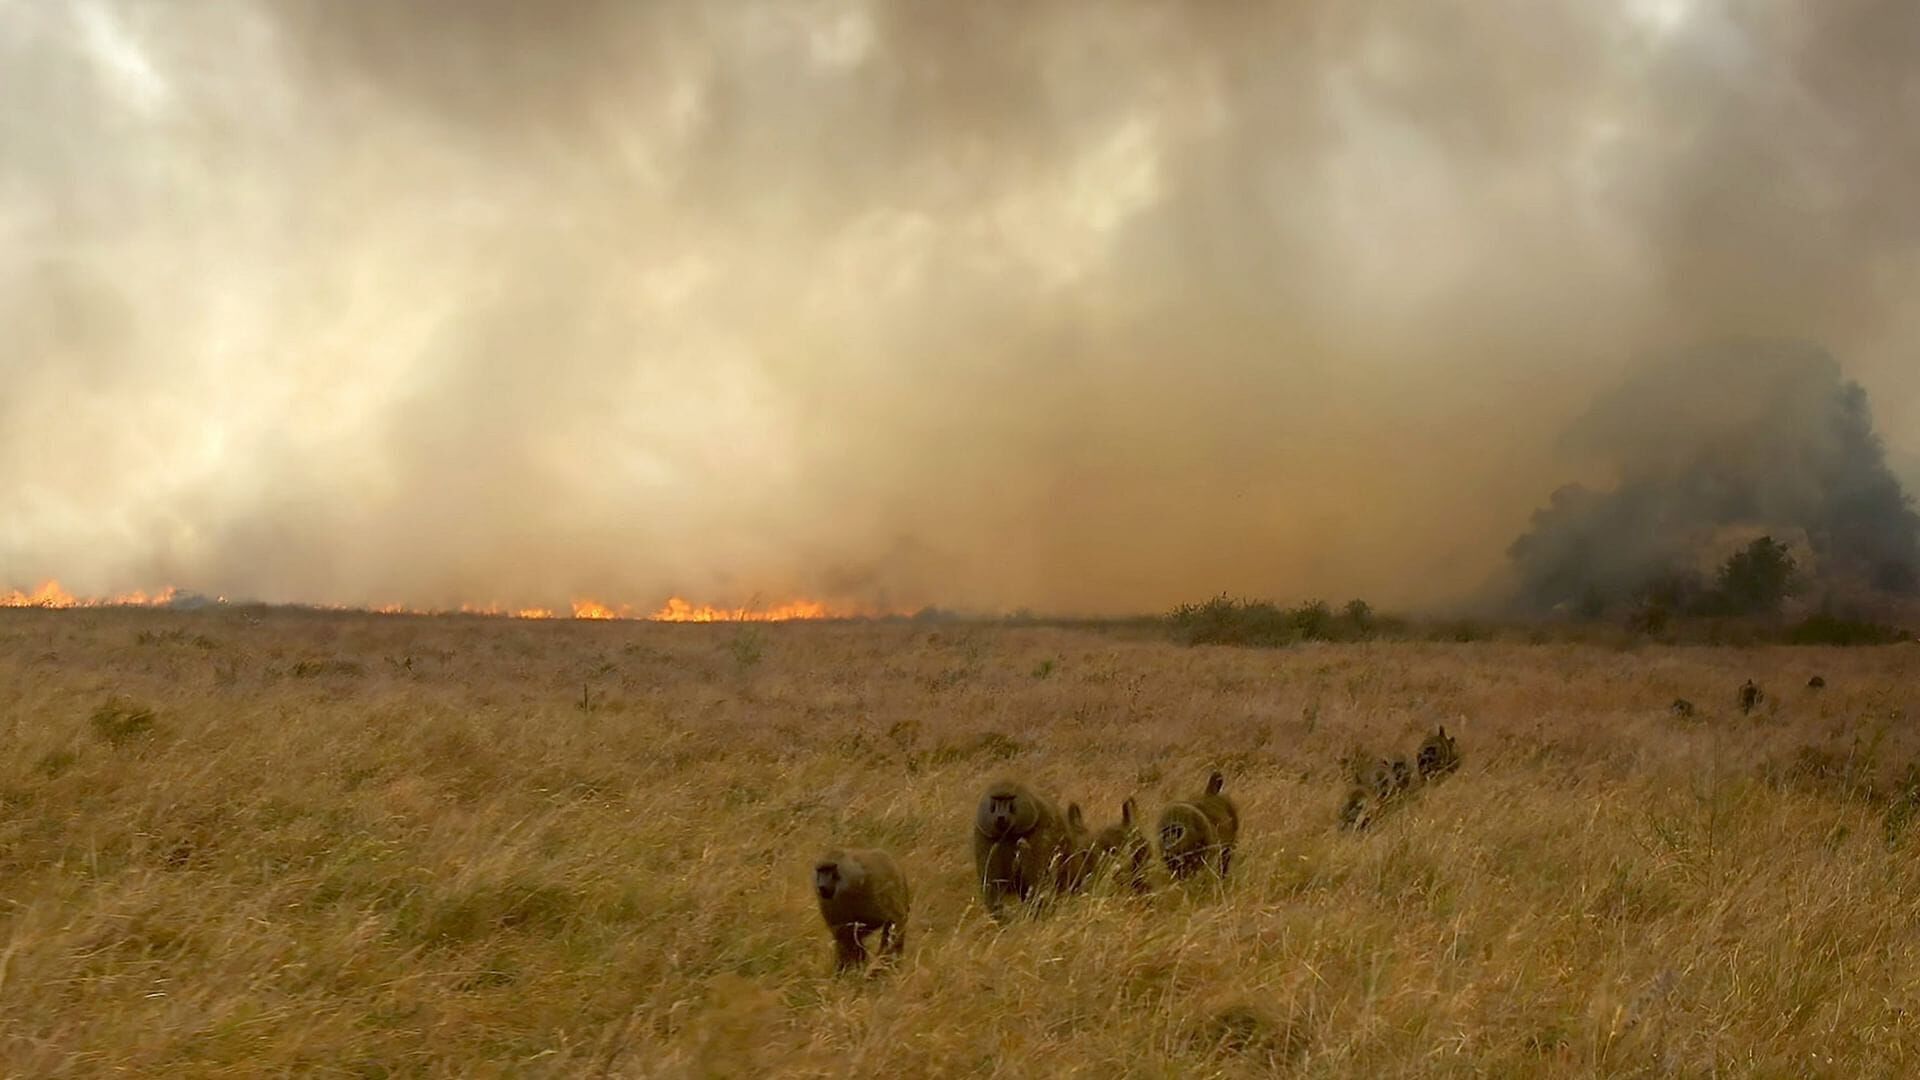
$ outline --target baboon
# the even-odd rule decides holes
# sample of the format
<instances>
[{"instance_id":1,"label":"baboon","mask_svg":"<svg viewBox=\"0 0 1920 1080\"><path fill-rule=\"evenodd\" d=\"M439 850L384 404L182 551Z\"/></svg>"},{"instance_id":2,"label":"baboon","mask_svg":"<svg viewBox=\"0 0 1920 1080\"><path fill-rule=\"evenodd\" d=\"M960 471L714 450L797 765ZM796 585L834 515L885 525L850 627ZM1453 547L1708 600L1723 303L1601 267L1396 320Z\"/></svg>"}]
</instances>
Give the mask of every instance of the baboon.
<instances>
[{"instance_id":1,"label":"baboon","mask_svg":"<svg viewBox=\"0 0 1920 1080\"><path fill-rule=\"evenodd\" d=\"M1185 878L1204 868L1214 869L1222 880L1229 871L1239 825L1238 811L1231 799L1223 794L1224 776L1217 771L1211 774L1204 794L1188 801L1172 803L1163 810L1159 823L1161 854L1169 873L1176 879Z\"/></svg>"},{"instance_id":2,"label":"baboon","mask_svg":"<svg viewBox=\"0 0 1920 1080\"><path fill-rule=\"evenodd\" d=\"M1389 762L1392 794L1398 795L1407 791L1413 786L1415 773L1404 756L1397 756Z\"/></svg>"},{"instance_id":3,"label":"baboon","mask_svg":"<svg viewBox=\"0 0 1920 1080\"><path fill-rule=\"evenodd\" d=\"M865 938L876 930L880 933L880 955L899 956L904 946L904 925L908 915L910 899L907 880L892 856L877 849L838 849L825 854L814 866L814 885L822 916L836 944L836 973L866 965L869 954Z\"/></svg>"},{"instance_id":4,"label":"baboon","mask_svg":"<svg viewBox=\"0 0 1920 1080\"><path fill-rule=\"evenodd\" d=\"M1340 821L1343 828L1366 829L1383 809L1411 787L1412 777L1403 758L1366 760L1354 772L1354 784L1349 790L1341 810Z\"/></svg>"},{"instance_id":5,"label":"baboon","mask_svg":"<svg viewBox=\"0 0 1920 1080\"><path fill-rule=\"evenodd\" d=\"M977 875L988 912L999 919L1006 899L1026 902L1042 898L1048 892L1072 886L1076 832L1050 801L1018 781L1003 779L989 786L978 802L973 839Z\"/></svg>"},{"instance_id":6,"label":"baboon","mask_svg":"<svg viewBox=\"0 0 1920 1080\"><path fill-rule=\"evenodd\" d=\"M1670 707L1670 712L1675 716L1685 718L1694 717L1696 710L1694 704L1685 698L1676 698Z\"/></svg>"},{"instance_id":7,"label":"baboon","mask_svg":"<svg viewBox=\"0 0 1920 1080\"><path fill-rule=\"evenodd\" d=\"M1761 688L1749 678L1740 688L1738 698L1739 706L1743 714L1750 714L1764 699L1765 695Z\"/></svg>"},{"instance_id":8,"label":"baboon","mask_svg":"<svg viewBox=\"0 0 1920 1080\"><path fill-rule=\"evenodd\" d=\"M1415 755L1419 779L1423 782L1435 781L1457 770L1461 764L1456 739L1448 734L1442 725L1423 742Z\"/></svg>"},{"instance_id":9,"label":"baboon","mask_svg":"<svg viewBox=\"0 0 1920 1080\"><path fill-rule=\"evenodd\" d=\"M1137 894L1150 890L1149 868L1152 861L1152 847L1136 825L1137 803L1130 797L1122 802L1120 823L1105 827L1091 837L1075 855L1078 860L1076 888L1098 875L1113 873L1117 880Z\"/></svg>"},{"instance_id":10,"label":"baboon","mask_svg":"<svg viewBox=\"0 0 1920 1080\"><path fill-rule=\"evenodd\" d=\"M1345 797L1340 811L1339 820L1341 828L1358 830L1367 828L1371 823L1374 816L1375 800L1364 777L1350 787Z\"/></svg>"},{"instance_id":11,"label":"baboon","mask_svg":"<svg viewBox=\"0 0 1920 1080\"><path fill-rule=\"evenodd\" d=\"M1058 886L1061 892L1077 893L1084 890L1094 871L1091 833L1086 824L1081 806L1076 802L1070 802L1066 812L1067 854L1059 863Z\"/></svg>"},{"instance_id":12,"label":"baboon","mask_svg":"<svg viewBox=\"0 0 1920 1080\"><path fill-rule=\"evenodd\" d=\"M1827 684L1823 676L1819 675L1814 675L1807 683L1807 688L1816 690L1825 688Z\"/></svg>"}]
</instances>

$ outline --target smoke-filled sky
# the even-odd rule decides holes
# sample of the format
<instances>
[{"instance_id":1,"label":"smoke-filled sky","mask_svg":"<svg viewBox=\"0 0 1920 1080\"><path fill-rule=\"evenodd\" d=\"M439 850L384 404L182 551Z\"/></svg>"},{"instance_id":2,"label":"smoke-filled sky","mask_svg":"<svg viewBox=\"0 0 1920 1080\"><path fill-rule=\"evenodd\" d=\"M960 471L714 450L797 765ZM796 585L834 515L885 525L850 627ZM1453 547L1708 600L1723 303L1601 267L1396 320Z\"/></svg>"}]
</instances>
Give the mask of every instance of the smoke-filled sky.
<instances>
[{"instance_id":1,"label":"smoke-filled sky","mask_svg":"<svg viewBox=\"0 0 1920 1080\"><path fill-rule=\"evenodd\" d=\"M380 3L0 0L0 587L56 577L80 593L170 585L274 601L560 604L577 595L651 605L671 592L726 604L807 594L857 604L1099 612L1151 609L1221 591L1430 605L1480 587L1550 491L1572 478L1561 431L1641 361L1702 339L1788 337L1824 346L1867 391L1896 467L1920 473L1920 5L1889 0L1537 0L1176 4L408 0Z\"/></svg>"}]
</instances>

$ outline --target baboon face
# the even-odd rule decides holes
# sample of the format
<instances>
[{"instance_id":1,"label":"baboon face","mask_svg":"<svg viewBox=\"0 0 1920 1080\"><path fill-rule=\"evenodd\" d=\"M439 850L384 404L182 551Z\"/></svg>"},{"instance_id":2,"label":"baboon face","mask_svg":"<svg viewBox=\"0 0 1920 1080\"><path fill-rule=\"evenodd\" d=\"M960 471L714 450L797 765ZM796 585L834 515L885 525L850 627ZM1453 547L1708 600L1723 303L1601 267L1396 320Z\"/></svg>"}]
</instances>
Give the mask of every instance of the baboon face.
<instances>
[{"instance_id":1,"label":"baboon face","mask_svg":"<svg viewBox=\"0 0 1920 1080\"><path fill-rule=\"evenodd\" d=\"M820 898L824 900L830 900L837 894L841 880L837 864L830 862L824 862L815 867L815 889Z\"/></svg>"},{"instance_id":2,"label":"baboon face","mask_svg":"<svg viewBox=\"0 0 1920 1080\"><path fill-rule=\"evenodd\" d=\"M863 872L857 864L829 858L823 860L816 865L814 875L815 888L820 900L832 900L844 890L857 882Z\"/></svg>"},{"instance_id":3,"label":"baboon face","mask_svg":"<svg viewBox=\"0 0 1920 1080\"><path fill-rule=\"evenodd\" d=\"M1038 808L1017 784L1001 783L989 788L982 798L978 807L976 824L982 834L993 840L998 840L1023 836L1033 831L1038 826Z\"/></svg>"}]
</instances>

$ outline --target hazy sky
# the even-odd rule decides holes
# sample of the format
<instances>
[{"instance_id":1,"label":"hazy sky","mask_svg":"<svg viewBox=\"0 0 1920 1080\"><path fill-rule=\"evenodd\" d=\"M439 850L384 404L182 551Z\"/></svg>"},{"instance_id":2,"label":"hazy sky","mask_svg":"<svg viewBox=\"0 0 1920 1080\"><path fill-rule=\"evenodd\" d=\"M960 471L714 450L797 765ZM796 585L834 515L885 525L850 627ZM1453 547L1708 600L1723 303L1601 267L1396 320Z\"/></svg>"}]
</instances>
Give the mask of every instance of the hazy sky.
<instances>
[{"instance_id":1,"label":"hazy sky","mask_svg":"<svg viewBox=\"0 0 1920 1080\"><path fill-rule=\"evenodd\" d=\"M1920 3L1490 0L1236 4L696 2L0 0L0 587L58 577L77 592L178 586L281 601L561 604L574 595L651 605L672 591L716 603L810 595L883 606L1135 611L1219 592L1426 604L1478 586L1553 487L1601 466L1554 457L1560 431L1640 357L1719 335L1784 335L1821 343L1867 388L1897 463L1920 457Z\"/></svg>"}]
</instances>

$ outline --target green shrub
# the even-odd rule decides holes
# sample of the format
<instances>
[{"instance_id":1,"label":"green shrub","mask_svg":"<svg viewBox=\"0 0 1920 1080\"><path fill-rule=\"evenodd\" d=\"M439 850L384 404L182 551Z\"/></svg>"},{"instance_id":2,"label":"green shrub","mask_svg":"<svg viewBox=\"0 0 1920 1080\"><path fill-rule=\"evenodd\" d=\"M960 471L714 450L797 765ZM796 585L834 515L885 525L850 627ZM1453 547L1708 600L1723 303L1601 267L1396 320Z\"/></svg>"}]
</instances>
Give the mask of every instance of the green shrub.
<instances>
[{"instance_id":1,"label":"green shrub","mask_svg":"<svg viewBox=\"0 0 1920 1080\"><path fill-rule=\"evenodd\" d=\"M1720 569L1718 579L1719 591L1733 614L1771 614L1778 611L1782 602L1799 589L1797 565L1786 544L1773 541L1769 535L1755 540L1744 549L1733 554Z\"/></svg>"}]
</instances>

